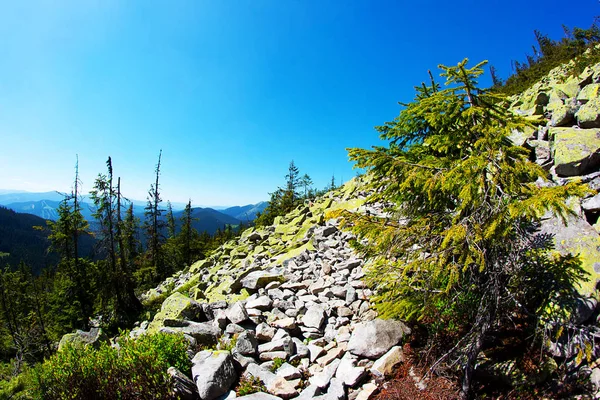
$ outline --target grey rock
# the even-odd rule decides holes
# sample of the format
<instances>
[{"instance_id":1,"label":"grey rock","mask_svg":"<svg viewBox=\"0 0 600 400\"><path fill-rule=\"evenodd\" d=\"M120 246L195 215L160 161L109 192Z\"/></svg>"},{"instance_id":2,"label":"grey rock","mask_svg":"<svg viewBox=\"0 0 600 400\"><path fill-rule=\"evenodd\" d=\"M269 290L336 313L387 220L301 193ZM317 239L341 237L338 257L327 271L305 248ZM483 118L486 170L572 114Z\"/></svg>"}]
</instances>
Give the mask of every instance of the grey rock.
<instances>
[{"instance_id":1,"label":"grey rock","mask_svg":"<svg viewBox=\"0 0 600 400\"><path fill-rule=\"evenodd\" d=\"M331 363L326 366L322 371L313 376L309 380L310 384L313 384L321 388L326 388L335 374L339 365L341 360L337 359Z\"/></svg>"},{"instance_id":2,"label":"grey rock","mask_svg":"<svg viewBox=\"0 0 600 400\"><path fill-rule=\"evenodd\" d=\"M307 327L320 328L325 320L325 307L321 305L314 305L309 307L306 313L302 319L303 324Z\"/></svg>"},{"instance_id":3,"label":"grey rock","mask_svg":"<svg viewBox=\"0 0 600 400\"><path fill-rule=\"evenodd\" d=\"M244 306L241 302L237 302L226 311L227 318L234 324L238 324L247 320L248 320L248 315Z\"/></svg>"},{"instance_id":4,"label":"grey rock","mask_svg":"<svg viewBox=\"0 0 600 400\"><path fill-rule=\"evenodd\" d=\"M589 211L595 212L600 211L600 194L596 194L596 195L590 198L583 200L581 205L584 210Z\"/></svg>"},{"instance_id":5,"label":"grey rock","mask_svg":"<svg viewBox=\"0 0 600 400\"><path fill-rule=\"evenodd\" d=\"M265 323L262 323L256 326L256 338L261 341L270 341L273 337L275 334L276 330L272 327Z\"/></svg>"},{"instance_id":6,"label":"grey rock","mask_svg":"<svg viewBox=\"0 0 600 400\"><path fill-rule=\"evenodd\" d=\"M243 355L248 356L252 356L256 354L258 346L258 343L256 339L254 334L250 331L245 331L239 335L236 342L235 348L237 352Z\"/></svg>"},{"instance_id":7,"label":"grey rock","mask_svg":"<svg viewBox=\"0 0 600 400\"><path fill-rule=\"evenodd\" d=\"M363 367L356 367L356 356L353 356L351 353L347 352L341 360L336 373L336 377L344 382L345 385L349 387L355 387L364 380L364 378L368 375L366 369Z\"/></svg>"},{"instance_id":8,"label":"grey rock","mask_svg":"<svg viewBox=\"0 0 600 400\"><path fill-rule=\"evenodd\" d=\"M241 286L247 289L252 290L257 290L265 287L270 283L275 281L278 282L282 282L285 280L284 276L279 273L266 271L255 271L250 273L245 277L241 281Z\"/></svg>"},{"instance_id":9,"label":"grey rock","mask_svg":"<svg viewBox=\"0 0 600 400\"><path fill-rule=\"evenodd\" d=\"M356 355L363 357L374 359L379 358L394 346L397 345L405 334L410 334L410 329L403 323L399 321L377 319L367 322L363 322L356 325L348 344L347 350Z\"/></svg>"},{"instance_id":10,"label":"grey rock","mask_svg":"<svg viewBox=\"0 0 600 400\"><path fill-rule=\"evenodd\" d=\"M277 369L276 374L277 375L287 380L291 380L294 379L299 378L302 376L300 370L297 368L288 363L284 363L281 367Z\"/></svg>"},{"instance_id":11,"label":"grey rock","mask_svg":"<svg viewBox=\"0 0 600 400\"><path fill-rule=\"evenodd\" d=\"M246 309L256 309L264 311L270 309L273 303L273 301L268 297L270 296L261 296L256 299L249 301L247 301L246 306L245 304Z\"/></svg>"},{"instance_id":12,"label":"grey rock","mask_svg":"<svg viewBox=\"0 0 600 400\"><path fill-rule=\"evenodd\" d=\"M342 400L346 398L346 395L343 381L336 378L332 378L330 382L329 387L327 391L326 398L328 400Z\"/></svg>"},{"instance_id":13,"label":"grey rock","mask_svg":"<svg viewBox=\"0 0 600 400\"><path fill-rule=\"evenodd\" d=\"M177 369L173 367L168 367L167 373L173 383L173 391L175 395L182 400L195 400L199 397L197 388L193 381Z\"/></svg>"},{"instance_id":14,"label":"grey rock","mask_svg":"<svg viewBox=\"0 0 600 400\"><path fill-rule=\"evenodd\" d=\"M198 393L201 399L206 400L212 400L226 393L237 378L237 375L233 366L231 354L227 351L201 351L195 355L192 361L192 375L198 389Z\"/></svg>"},{"instance_id":15,"label":"grey rock","mask_svg":"<svg viewBox=\"0 0 600 400\"><path fill-rule=\"evenodd\" d=\"M266 393L261 392L257 392L249 395L238 397L237 398L237 399L250 400L281 400L281 397L276 396Z\"/></svg>"}]
</instances>

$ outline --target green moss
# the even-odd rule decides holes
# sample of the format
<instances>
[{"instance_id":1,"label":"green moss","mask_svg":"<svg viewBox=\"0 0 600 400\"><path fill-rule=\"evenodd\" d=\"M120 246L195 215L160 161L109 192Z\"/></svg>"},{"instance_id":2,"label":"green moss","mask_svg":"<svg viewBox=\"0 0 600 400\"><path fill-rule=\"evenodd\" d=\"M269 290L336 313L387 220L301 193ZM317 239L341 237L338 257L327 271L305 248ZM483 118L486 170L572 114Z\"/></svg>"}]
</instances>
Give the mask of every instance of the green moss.
<instances>
[{"instance_id":1,"label":"green moss","mask_svg":"<svg viewBox=\"0 0 600 400\"><path fill-rule=\"evenodd\" d=\"M166 299L163 303L160 311L156 315L148 327L148 333L156 333L163 325L163 321L166 319L182 319L190 312L193 305L193 300L181 293L175 292Z\"/></svg>"}]
</instances>

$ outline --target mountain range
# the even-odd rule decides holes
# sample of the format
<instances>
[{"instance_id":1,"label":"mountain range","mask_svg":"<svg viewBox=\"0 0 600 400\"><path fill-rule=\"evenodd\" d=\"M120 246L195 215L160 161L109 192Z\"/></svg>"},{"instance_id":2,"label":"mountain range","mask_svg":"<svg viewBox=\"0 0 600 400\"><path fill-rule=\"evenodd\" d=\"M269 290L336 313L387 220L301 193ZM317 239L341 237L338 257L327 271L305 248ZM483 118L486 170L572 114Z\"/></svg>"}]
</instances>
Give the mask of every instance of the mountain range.
<instances>
[{"instance_id":1,"label":"mountain range","mask_svg":"<svg viewBox=\"0 0 600 400\"><path fill-rule=\"evenodd\" d=\"M242 223L246 225L255 219L258 212L262 212L267 206L268 202L260 202L256 204L217 209L206 207L197 207L192 209L192 214L194 219L193 226L198 231L213 234L219 229L223 229L227 225L237 226ZM63 197L59 192L32 193L28 192L12 192L0 194L0 205L17 212L31 214L47 220L56 220L58 216L57 210ZM93 206L84 195L81 205L81 211L85 219L89 221L93 231L94 227ZM144 202L134 200L134 215L143 221L144 217ZM174 208L174 217L177 221L183 214L183 210L178 210Z\"/></svg>"}]
</instances>

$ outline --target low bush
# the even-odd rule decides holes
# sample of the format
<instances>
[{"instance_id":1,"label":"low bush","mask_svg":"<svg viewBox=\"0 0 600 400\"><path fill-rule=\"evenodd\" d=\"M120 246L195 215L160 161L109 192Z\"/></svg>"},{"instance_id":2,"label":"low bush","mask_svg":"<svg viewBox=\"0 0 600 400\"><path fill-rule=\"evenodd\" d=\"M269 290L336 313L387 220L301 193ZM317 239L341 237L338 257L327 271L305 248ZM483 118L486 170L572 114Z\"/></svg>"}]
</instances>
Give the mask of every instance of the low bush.
<instances>
[{"instance_id":1,"label":"low bush","mask_svg":"<svg viewBox=\"0 0 600 400\"><path fill-rule=\"evenodd\" d=\"M187 344L183 337L158 333L153 335L145 335L135 340L123 334L119 340L119 346L112 347L107 343L102 344L97 350L91 347L79 348L69 346L58 352L36 368L37 387L40 397L48 400L59 399L169 399L174 398L172 394L172 385L166 370L172 366L183 372L190 371L190 362L186 353Z\"/></svg>"}]
</instances>

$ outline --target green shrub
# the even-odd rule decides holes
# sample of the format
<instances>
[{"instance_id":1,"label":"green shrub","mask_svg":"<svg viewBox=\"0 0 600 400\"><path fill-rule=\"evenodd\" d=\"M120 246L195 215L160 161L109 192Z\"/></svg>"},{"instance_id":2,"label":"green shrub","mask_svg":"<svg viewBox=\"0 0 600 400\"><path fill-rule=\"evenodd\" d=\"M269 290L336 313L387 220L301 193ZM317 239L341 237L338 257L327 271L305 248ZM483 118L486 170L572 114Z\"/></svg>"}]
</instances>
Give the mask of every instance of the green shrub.
<instances>
[{"instance_id":1,"label":"green shrub","mask_svg":"<svg viewBox=\"0 0 600 400\"><path fill-rule=\"evenodd\" d=\"M273 360L273 364L270 369L273 372L277 371L286 361L285 359L279 358L274 358Z\"/></svg>"},{"instance_id":2,"label":"green shrub","mask_svg":"<svg viewBox=\"0 0 600 400\"><path fill-rule=\"evenodd\" d=\"M51 357L36 369L37 386L41 397L45 399L166 399L173 398L172 389L167 370L171 365L184 373L190 370L190 362L186 354L187 344L182 336L159 334L145 335L135 340L129 338L124 334L119 340L118 350L105 342L98 350L88 347L78 349L68 346Z\"/></svg>"},{"instance_id":3,"label":"green shrub","mask_svg":"<svg viewBox=\"0 0 600 400\"><path fill-rule=\"evenodd\" d=\"M243 396L248 395L259 392L267 392L266 388L260 379L256 377L243 377L239 379L239 383L236 389L237 396Z\"/></svg>"}]
</instances>

